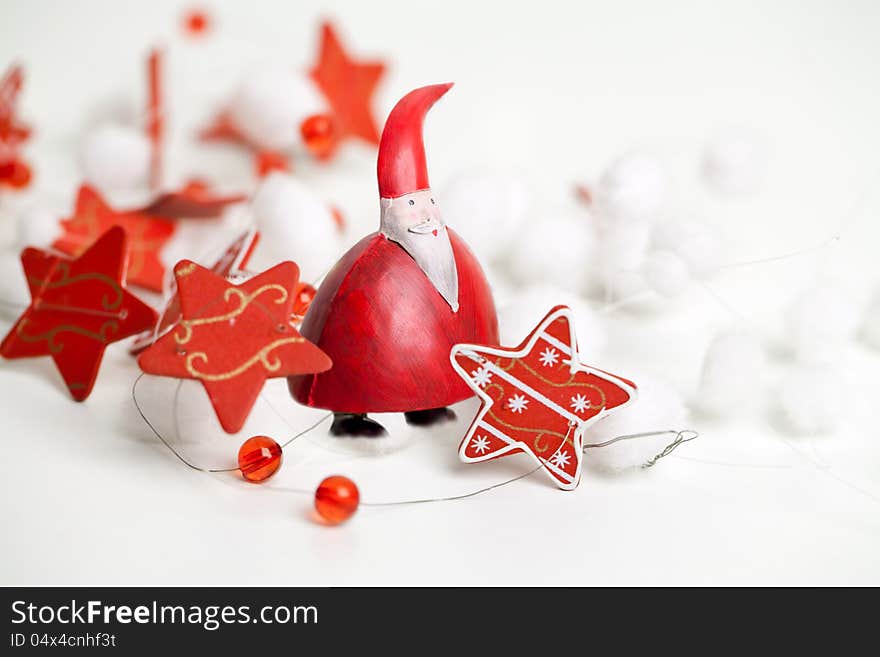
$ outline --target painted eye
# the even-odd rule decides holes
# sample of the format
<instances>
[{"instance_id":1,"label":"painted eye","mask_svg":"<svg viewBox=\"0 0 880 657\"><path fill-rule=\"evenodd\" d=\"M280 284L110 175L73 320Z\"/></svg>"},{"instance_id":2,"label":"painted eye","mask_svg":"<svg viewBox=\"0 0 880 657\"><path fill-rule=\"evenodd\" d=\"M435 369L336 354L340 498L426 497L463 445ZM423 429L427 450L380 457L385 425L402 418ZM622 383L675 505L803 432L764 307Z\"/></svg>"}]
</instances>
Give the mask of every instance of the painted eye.
<instances>
[{"instance_id":1,"label":"painted eye","mask_svg":"<svg viewBox=\"0 0 880 657\"><path fill-rule=\"evenodd\" d=\"M410 199L409 201L409 205L411 206L415 204L414 200Z\"/></svg>"}]
</instances>

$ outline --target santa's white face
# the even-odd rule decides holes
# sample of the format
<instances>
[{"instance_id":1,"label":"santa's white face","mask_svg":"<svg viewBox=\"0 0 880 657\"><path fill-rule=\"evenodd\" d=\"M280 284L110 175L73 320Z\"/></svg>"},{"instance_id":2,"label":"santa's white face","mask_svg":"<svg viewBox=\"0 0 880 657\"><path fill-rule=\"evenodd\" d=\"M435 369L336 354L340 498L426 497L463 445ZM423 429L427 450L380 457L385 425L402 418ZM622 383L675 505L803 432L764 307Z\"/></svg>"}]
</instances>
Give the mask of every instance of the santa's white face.
<instances>
[{"instance_id":1,"label":"santa's white face","mask_svg":"<svg viewBox=\"0 0 880 657\"><path fill-rule=\"evenodd\" d=\"M391 199L381 198L381 211L380 230L389 239L401 245L413 258L438 291L449 304L455 313L458 309L458 279L454 256L445 223L442 219L437 202L431 190L426 189Z\"/></svg>"},{"instance_id":2,"label":"santa's white face","mask_svg":"<svg viewBox=\"0 0 880 657\"><path fill-rule=\"evenodd\" d=\"M382 199L382 219L383 229L386 224L393 224L398 227L417 234L431 234L436 237L439 229L445 226L432 191L428 189L408 194L392 199Z\"/></svg>"}]
</instances>

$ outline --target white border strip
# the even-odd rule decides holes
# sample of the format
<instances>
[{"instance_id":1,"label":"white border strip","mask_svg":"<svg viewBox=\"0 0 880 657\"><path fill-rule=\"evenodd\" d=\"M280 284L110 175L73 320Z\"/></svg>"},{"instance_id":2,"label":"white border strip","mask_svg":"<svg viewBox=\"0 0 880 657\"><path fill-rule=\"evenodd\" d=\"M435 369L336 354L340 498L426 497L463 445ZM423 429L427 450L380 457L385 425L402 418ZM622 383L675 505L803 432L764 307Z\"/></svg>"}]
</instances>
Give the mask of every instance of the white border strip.
<instances>
[{"instance_id":1,"label":"white border strip","mask_svg":"<svg viewBox=\"0 0 880 657\"><path fill-rule=\"evenodd\" d=\"M572 352L570 348L553 336L546 332L542 332L539 337L544 340L550 344L563 351L566 355L571 356Z\"/></svg>"},{"instance_id":2,"label":"white border strip","mask_svg":"<svg viewBox=\"0 0 880 657\"><path fill-rule=\"evenodd\" d=\"M517 441L508 436L496 428L481 420L477 424L480 428L493 435L504 442L511 445L516 445Z\"/></svg>"},{"instance_id":3,"label":"white border strip","mask_svg":"<svg viewBox=\"0 0 880 657\"><path fill-rule=\"evenodd\" d=\"M529 395L556 413L561 415L571 422L579 423L584 420L578 417L562 407L510 374L505 371L490 361L482 362L475 353L461 352L466 356L486 367L516 387L516 388Z\"/></svg>"}]
</instances>

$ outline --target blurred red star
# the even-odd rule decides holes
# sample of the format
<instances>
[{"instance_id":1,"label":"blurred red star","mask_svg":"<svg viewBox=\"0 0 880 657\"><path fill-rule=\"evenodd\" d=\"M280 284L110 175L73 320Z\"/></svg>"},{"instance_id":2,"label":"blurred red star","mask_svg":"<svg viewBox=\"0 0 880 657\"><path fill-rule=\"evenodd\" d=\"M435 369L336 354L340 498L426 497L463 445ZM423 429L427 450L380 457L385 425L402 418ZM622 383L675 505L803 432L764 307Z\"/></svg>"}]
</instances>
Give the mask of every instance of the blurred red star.
<instances>
[{"instance_id":1,"label":"blurred red star","mask_svg":"<svg viewBox=\"0 0 880 657\"><path fill-rule=\"evenodd\" d=\"M0 83L0 149L14 153L22 143L28 139L31 133L30 128L19 122L16 113L16 107L19 94L23 85L24 79L23 68L19 65L14 65L7 72Z\"/></svg>"},{"instance_id":2,"label":"blurred red star","mask_svg":"<svg viewBox=\"0 0 880 657\"><path fill-rule=\"evenodd\" d=\"M329 22L325 22L321 29L321 42L317 62L311 70L310 75L322 92L330 105L340 137L353 136L378 146L380 134L372 109L373 95L386 67L384 63L379 61L359 61L348 55L342 45L334 28Z\"/></svg>"},{"instance_id":3,"label":"blurred red star","mask_svg":"<svg viewBox=\"0 0 880 657\"><path fill-rule=\"evenodd\" d=\"M140 355L138 362L144 372L156 375L199 380L204 387L222 427L229 434L241 429L264 385L266 379L328 370L332 364L329 358L317 347L302 337L290 322L299 273L298 267L292 262L283 262L239 285L232 284L223 277L190 261L183 260L174 267L182 318L176 326Z\"/></svg>"},{"instance_id":4,"label":"blurred red star","mask_svg":"<svg viewBox=\"0 0 880 657\"><path fill-rule=\"evenodd\" d=\"M162 292L165 268L160 258L160 251L174 233L174 223L164 218L147 215L139 211L115 212L92 187L84 185L79 191L73 216L60 222L64 233L51 245L57 250L72 255L79 255L110 227L121 226L127 232L129 252L128 278L131 283L158 292Z\"/></svg>"},{"instance_id":5,"label":"blurred red star","mask_svg":"<svg viewBox=\"0 0 880 657\"><path fill-rule=\"evenodd\" d=\"M22 160L19 153L21 145L29 138L31 131L29 127L19 122L16 113L17 100L24 81L23 69L18 65L13 65L0 82L0 185L18 189L25 188L31 181L31 170L27 163Z\"/></svg>"},{"instance_id":6,"label":"blurred red star","mask_svg":"<svg viewBox=\"0 0 880 657\"><path fill-rule=\"evenodd\" d=\"M189 219L204 218L215 218L221 216L226 207L245 201L248 197L242 194L232 195L218 195L212 191L209 184L197 179L188 181L181 189L162 193L146 206L139 210L142 214L169 219L185 218Z\"/></svg>"},{"instance_id":7,"label":"blurred red star","mask_svg":"<svg viewBox=\"0 0 880 657\"><path fill-rule=\"evenodd\" d=\"M0 355L8 359L51 355L74 400L81 401L88 397L93 388L106 346L147 329L155 324L156 312L125 289L126 237L123 228L113 227L76 259L63 258L35 248L27 248L22 252L21 259L32 299L31 303L0 344Z\"/></svg>"}]
</instances>

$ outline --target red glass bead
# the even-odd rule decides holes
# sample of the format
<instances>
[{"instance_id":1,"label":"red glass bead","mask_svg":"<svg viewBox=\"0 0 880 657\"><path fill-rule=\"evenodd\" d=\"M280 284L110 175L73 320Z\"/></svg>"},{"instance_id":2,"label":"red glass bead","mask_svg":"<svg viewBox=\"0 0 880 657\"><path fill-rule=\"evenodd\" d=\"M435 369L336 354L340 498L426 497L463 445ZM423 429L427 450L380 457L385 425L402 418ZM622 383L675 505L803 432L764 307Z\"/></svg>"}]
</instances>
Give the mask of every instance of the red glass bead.
<instances>
[{"instance_id":1,"label":"red glass bead","mask_svg":"<svg viewBox=\"0 0 880 657\"><path fill-rule=\"evenodd\" d=\"M292 321L299 322L303 319L316 293L316 289L311 285L307 283L300 282L296 290L294 300L292 311Z\"/></svg>"},{"instance_id":2,"label":"red glass bead","mask_svg":"<svg viewBox=\"0 0 880 657\"><path fill-rule=\"evenodd\" d=\"M328 158L335 150L337 143L336 127L332 117L326 114L316 114L305 119L300 126L301 135L306 146L313 155L320 159Z\"/></svg>"},{"instance_id":3,"label":"red glass bead","mask_svg":"<svg viewBox=\"0 0 880 657\"><path fill-rule=\"evenodd\" d=\"M245 441L239 449L238 458L239 468L243 477L250 482L262 482L275 474L282 462L282 447L274 440L266 436L254 436Z\"/></svg>"},{"instance_id":4,"label":"red glass bead","mask_svg":"<svg viewBox=\"0 0 880 657\"><path fill-rule=\"evenodd\" d=\"M11 160L0 164L0 183L5 184L16 189L21 189L25 187L30 183L31 177L31 172L29 167L23 162L19 160Z\"/></svg>"},{"instance_id":5,"label":"red glass bead","mask_svg":"<svg viewBox=\"0 0 880 657\"><path fill-rule=\"evenodd\" d=\"M193 9L188 11L184 18L184 28L187 33L192 36L201 36L207 31L210 26L210 19L206 12L199 9Z\"/></svg>"},{"instance_id":6,"label":"red glass bead","mask_svg":"<svg viewBox=\"0 0 880 657\"><path fill-rule=\"evenodd\" d=\"M319 515L330 524L338 524L344 522L354 514L359 504L359 492L355 483L346 477L337 475L325 478L320 484L315 493L315 507Z\"/></svg>"}]
</instances>

